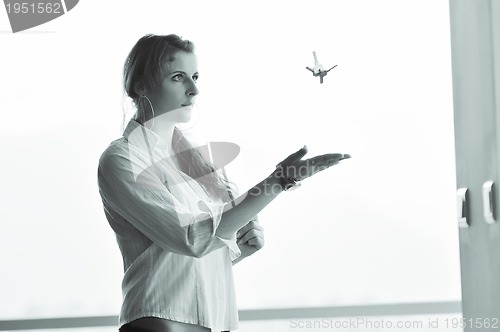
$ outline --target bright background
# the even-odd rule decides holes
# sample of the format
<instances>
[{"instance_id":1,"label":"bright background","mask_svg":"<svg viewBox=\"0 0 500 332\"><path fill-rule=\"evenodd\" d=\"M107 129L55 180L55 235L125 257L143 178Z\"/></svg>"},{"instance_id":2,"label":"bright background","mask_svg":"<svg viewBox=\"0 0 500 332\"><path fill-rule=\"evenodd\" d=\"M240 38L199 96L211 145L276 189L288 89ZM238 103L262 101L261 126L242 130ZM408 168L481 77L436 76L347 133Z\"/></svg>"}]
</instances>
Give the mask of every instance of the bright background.
<instances>
[{"instance_id":1,"label":"bright background","mask_svg":"<svg viewBox=\"0 0 500 332\"><path fill-rule=\"evenodd\" d=\"M74 9L58 19L21 33L11 34L6 12L0 9L0 74L2 178L0 189L0 319L118 314L121 298L122 261L114 235L105 218L97 189L96 171L98 158L107 145L121 134L123 110L128 108L121 92L121 70L126 55L135 42L146 33L177 34L196 42L200 73L198 102L200 117L192 131L203 141L230 141L242 147L239 157L225 169L243 192L268 175L278 162L307 143L310 156L331 152L349 153L354 157L304 182L300 190L284 193L259 215L266 232L266 246L258 253L234 267L240 309L444 301L460 301L460 276L456 212L450 41L448 0L210 1L110 1L82 0ZM304 66L313 66L313 49L325 69L337 65L321 84Z\"/></svg>"}]
</instances>

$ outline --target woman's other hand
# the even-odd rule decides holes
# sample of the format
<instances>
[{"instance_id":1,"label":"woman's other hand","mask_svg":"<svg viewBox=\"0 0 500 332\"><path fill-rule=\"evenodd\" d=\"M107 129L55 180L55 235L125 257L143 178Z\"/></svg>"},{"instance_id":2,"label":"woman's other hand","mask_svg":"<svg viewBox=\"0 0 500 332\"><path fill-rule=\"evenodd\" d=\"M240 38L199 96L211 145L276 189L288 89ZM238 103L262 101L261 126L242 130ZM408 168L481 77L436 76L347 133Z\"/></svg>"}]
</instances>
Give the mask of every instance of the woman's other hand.
<instances>
[{"instance_id":1,"label":"woman's other hand","mask_svg":"<svg viewBox=\"0 0 500 332\"><path fill-rule=\"evenodd\" d=\"M237 232L237 243L241 251L241 255L238 261L253 254L264 246L264 235L263 228L258 221L258 217L257 216Z\"/></svg>"}]
</instances>

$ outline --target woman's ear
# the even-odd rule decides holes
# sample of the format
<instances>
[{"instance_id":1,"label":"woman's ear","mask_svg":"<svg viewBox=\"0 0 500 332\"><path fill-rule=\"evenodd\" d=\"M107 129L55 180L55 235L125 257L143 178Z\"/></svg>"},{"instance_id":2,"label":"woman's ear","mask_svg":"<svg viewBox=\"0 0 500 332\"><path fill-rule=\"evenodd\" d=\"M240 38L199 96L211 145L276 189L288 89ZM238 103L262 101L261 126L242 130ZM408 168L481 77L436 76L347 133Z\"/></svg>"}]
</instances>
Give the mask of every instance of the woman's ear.
<instances>
[{"instance_id":1,"label":"woman's ear","mask_svg":"<svg viewBox=\"0 0 500 332\"><path fill-rule=\"evenodd\" d=\"M135 83L134 90L137 95L140 96L140 97L145 95L145 88L144 83L143 81L139 81Z\"/></svg>"}]
</instances>

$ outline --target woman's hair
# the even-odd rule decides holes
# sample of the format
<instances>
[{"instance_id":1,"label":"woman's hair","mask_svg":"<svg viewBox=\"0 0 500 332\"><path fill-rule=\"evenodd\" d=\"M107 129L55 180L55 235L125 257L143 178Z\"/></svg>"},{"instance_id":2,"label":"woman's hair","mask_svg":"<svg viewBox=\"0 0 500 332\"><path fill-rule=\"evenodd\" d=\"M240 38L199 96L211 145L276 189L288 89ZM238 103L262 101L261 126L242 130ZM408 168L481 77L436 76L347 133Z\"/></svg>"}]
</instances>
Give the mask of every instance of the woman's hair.
<instances>
[{"instance_id":1,"label":"woman's hair","mask_svg":"<svg viewBox=\"0 0 500 332\"><path fill-rule=\"evenodd\" d=\"M194 45L191 41L183 39L175 34L165 35L159 35L147 34L138 40L130 52L124 64L123 77L124 92L131 98L136 108L140 111L145 108L140 104L146 99L140 97L145 93L162 84L163 78L163 69L165 64L173 61L176 52L194 53ZM226 179L216 168L213 164L206 160L200 152L189 141L180 129L176 127L173 134L173 148L182 171L197 181L212 197L216 197L226 201L231 200L235 192L235 186Z\"/></svg>"}]
</instances>

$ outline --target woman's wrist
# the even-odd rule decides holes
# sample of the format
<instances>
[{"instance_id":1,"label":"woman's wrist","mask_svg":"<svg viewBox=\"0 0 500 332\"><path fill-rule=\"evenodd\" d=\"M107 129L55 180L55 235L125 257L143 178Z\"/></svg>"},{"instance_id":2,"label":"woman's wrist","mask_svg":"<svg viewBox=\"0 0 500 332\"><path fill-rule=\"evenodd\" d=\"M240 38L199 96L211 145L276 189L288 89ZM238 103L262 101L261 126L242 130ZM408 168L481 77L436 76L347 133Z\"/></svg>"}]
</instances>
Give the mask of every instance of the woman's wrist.
<instances>
[{"instance_id":1,"label":"woman's wrist","mask_svg":"<svg viewBox=\"0 0 500 332\"><path fill-rule=\"evenodd\" d=\"M301 183L297 180L293 178L287 177L283 177L282 180L282 186L284 191L289 191L294 190L299 187L300 187Z\"/></svg>"},{"instance_id":2,"label":"woman's wrist","mask_svg":"<svg viewBox=\"0 0 500 332\"><path fill-rule=\"evenodd\" d=\"M282 191L290 191L295 189L301 185L299 181L288 174L285 168L280 164L278 164L274 172L273 173L274 177L278 179L278 182L281 187Z\"/></svg>"},{"instance_id":3,"label":"woman's wrist","mask_svg":"<svg viewBox=\"0 0 500 332\"><path fill-rule=\"evenodd\" d=\"M224 208L219 225L216 231L216 235L222 238L228 238L234 234L251 220L276 197L280 194L283 190L280 178L276 177L273 172L272 174L247 191L247 192L234 199L232 203L227 203Z\"/></svg>"}]
</instances>

